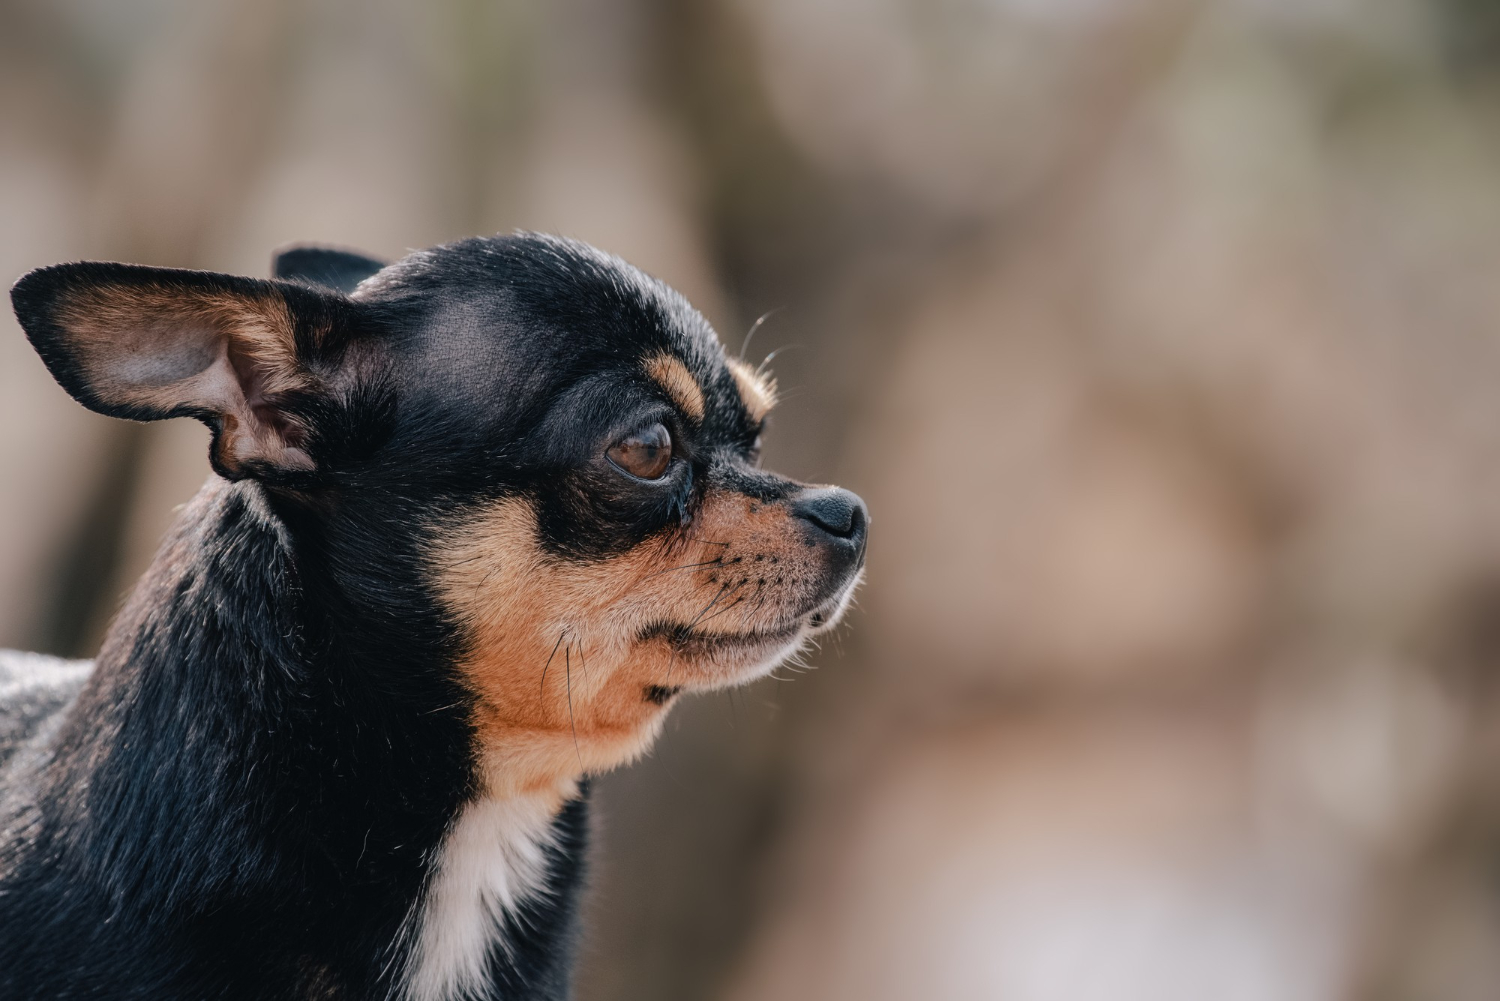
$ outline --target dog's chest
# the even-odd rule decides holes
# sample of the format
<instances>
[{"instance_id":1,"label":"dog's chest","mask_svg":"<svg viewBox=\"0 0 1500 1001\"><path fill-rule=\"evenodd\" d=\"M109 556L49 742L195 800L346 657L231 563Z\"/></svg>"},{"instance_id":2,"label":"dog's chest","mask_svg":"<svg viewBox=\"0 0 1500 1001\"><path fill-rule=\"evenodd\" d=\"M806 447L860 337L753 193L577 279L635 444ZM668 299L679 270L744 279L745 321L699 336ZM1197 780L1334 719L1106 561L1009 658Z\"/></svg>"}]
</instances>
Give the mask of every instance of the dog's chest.
<instances>
[{"instance_id":1,"label":"dog's chest","mask_svg":"<svg viewBox=\"0 0 1500 1001\"><path fill-rule=\"evenodd\" d=\"M444 839L433 876L411 919L414 938L405 975L406 1001L448 1001L482 995L492 949L507 950L505 931L522 903L546 891L547 853L556 806L555 797L483 798L467 805Z\"/></svg>"}]
</instances>

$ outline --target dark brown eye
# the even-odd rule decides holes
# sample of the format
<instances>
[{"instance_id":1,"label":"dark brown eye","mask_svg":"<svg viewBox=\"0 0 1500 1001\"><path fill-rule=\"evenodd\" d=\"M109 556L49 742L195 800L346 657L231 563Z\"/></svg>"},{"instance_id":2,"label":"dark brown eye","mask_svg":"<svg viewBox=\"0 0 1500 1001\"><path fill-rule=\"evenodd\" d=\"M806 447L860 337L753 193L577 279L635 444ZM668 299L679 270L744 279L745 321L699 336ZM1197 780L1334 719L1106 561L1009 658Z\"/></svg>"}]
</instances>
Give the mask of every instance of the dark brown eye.
<instances>
[{"instance_id":1,"label":"dark brown eye","mask_svg":"<svg viewBox=\"0 0 1500 1001\"><path fill-rule=\"evenodd\" d=\"M672 459L672 441L668 430L659 422L634 432L608 449L607 455L611 462L626 472L641 479L652 480L658 479L666 473Z\"/></svg>"}]
</instances>

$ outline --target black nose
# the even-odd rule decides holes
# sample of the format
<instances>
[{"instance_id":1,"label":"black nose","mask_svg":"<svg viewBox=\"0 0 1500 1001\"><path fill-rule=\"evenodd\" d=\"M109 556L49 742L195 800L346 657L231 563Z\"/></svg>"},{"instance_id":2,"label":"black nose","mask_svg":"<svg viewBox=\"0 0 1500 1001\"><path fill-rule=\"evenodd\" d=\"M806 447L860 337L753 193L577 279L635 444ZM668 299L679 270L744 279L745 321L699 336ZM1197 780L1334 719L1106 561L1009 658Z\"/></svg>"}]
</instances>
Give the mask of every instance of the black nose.
<instances>
[{"instance_id":1,"label":"black nose","mask_svg":"<svg viewBox=\"0 0 1500 1001\"><path fill-rule=\"evenodd\" d=\"M831 487L805 491L794 502L793 511L796 516L810 523L827 536L858 548L863 546L867 530L868 516L865 504L859 496L845 489Z\"/></svg>"}]
</instances>

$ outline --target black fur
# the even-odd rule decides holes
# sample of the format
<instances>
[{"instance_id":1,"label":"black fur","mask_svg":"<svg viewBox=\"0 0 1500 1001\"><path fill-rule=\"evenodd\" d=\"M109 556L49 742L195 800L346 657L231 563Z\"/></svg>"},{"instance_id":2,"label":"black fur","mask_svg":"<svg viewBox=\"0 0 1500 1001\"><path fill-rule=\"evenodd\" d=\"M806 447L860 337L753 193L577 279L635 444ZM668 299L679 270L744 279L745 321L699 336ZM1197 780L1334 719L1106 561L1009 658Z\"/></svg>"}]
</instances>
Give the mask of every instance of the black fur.
<instances>
[{"instance_id":1,"label":"black fur","mask_svg":"<svg viewBox=\"0 0 1500 1001\"><path fill-rule=\"evenodd\" d=\"M273 255L272 274L274 278L320 286L344 293L352 293L360 282L378 272L385 266L385 262L351 251L335 248L310 245L297 245L279 251Z\"/></svg>"},{"instance_id":2,"label":"black fur","mask_svg":"<svg viewBox=\"0 0 1500 1001\"><path fill-rule=\"evenodd\" d=\"M590 560L627 550L690 512L705 483L776 501L795 495L797 485L754 468L748 457L759 429L743 407L709 325L670 289L583 245L524 235L467 241L416 254L389 267L343 252L283 252L275 270L298 284L109 265L63 265L26 275L12 291L20 321L56 377L86 405L127 418L170 416L115 406L96 394L70 354L55 304L88 282L139 282L281 295L297 323L298 349L324 377L316 389L275 402L305 427L316 470L289 477L260 467L212 481L190 505L115 624L85 684L78 667L52 666L58 685L39 684L48 667L33 659L0 707L0 998L385 998L399 987L404 922L422 891L444 831L476 790L470 698L453 667L461 640L433 594L424 548L436 519L487 499L524 494L537 504L544 546L560 559ZM558 815L545 892L529 900L490 953L490 998L566 998L587 822L583 798ZM664 482L635 482L604 465L601 451L613 438L650 419L667 422L687 458ZM663 349L685 360L710 397L701 423L684 417L641 371L640 358Z\"/></svg>"}]
</instances>

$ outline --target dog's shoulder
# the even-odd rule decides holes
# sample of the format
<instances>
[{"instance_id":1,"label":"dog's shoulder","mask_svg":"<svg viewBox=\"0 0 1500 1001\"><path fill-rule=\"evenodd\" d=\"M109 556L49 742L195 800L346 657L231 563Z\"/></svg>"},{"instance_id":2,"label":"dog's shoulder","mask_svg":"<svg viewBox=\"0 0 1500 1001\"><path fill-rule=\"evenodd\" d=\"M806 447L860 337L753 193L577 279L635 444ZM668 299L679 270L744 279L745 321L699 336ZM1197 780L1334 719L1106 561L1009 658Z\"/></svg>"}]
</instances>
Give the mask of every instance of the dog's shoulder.
<instances>
[{"instance_id":1,"label":"dog's shoulder","mask_svg":"<svg viewBox=\"0 0 1500 1001\"><path fill-rule=\"evenodd\" d=\"M29 743L70 705L92 672L92 661L67 660L42 654L0 649L0 770L5 769L20 749Z\"/></svg>"}]
</instances>

